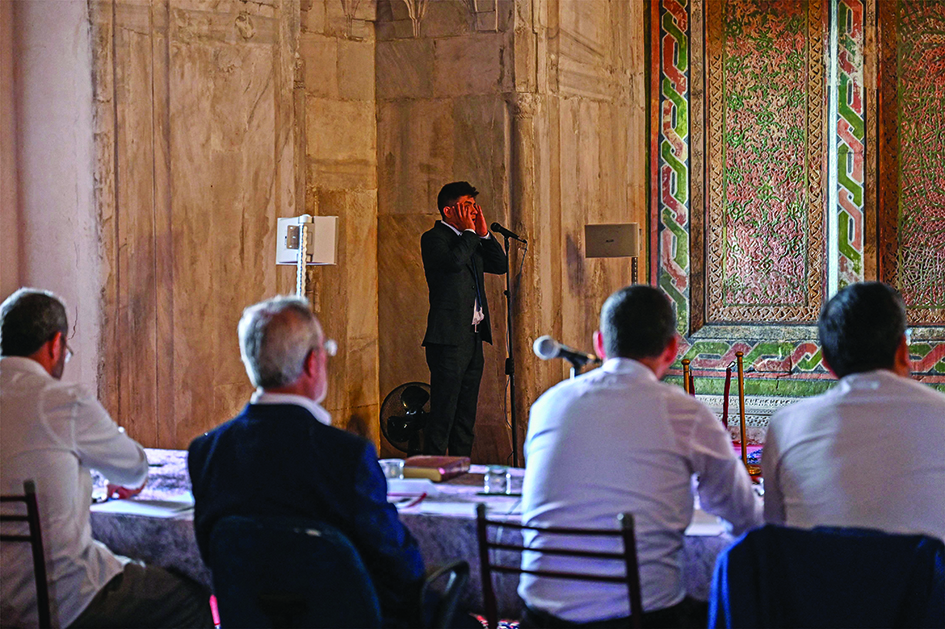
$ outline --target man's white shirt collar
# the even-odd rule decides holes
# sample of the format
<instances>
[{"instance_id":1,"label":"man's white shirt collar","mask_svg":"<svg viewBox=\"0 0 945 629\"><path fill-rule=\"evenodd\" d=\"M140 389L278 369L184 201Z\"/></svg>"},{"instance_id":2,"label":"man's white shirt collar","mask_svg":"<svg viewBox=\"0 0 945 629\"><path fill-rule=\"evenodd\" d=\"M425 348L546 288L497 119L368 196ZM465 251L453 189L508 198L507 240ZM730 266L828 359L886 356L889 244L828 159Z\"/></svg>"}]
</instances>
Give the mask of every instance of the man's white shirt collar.
<instances>
[{"instance_id":1,"label":"man's white shirt collar","mask_svg":"<svg viewBox=\"0 0 945 629\"><path fill-rule=\"evenodd\" d=\"M600 368L610 373L627 374L637 377L644 377L653 380L657 380L655 373L647 366L633 359L620 357L616 357L607 359Z\"/></svg>"},{"instance_id":2,"label":"man's white shirt collar","mask_svg":"<svg viewBox=\"0 0 945 629\"><path fill-rule=\"evenodd\" d=\"M311 399L300 395L280 393L268 393L264 391L258 390L251 397L250 403L259 405L288 404L300 406L307 410L321 423L327 426L331 426L331 415L318 404Z\"/></svg>"}]
</instances>

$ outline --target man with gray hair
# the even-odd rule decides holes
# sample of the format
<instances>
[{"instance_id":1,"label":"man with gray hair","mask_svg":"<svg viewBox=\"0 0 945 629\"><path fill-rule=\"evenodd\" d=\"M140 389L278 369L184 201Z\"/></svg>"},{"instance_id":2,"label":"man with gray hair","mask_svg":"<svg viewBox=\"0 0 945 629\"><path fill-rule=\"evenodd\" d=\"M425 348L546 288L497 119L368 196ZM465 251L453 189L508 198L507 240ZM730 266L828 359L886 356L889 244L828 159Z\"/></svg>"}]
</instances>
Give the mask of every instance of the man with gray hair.
<instances>
[{"instance_id":1,"label":"man with gray hair","mask_svg":"<svg viewBox=\"0 0 945 629\"><path fill-rule=\"evenodd\" d=\"M195 500L195 527L198 545L205 561L211 566L210 541L213 528L220 519L232 515L307 517L327 523L346 534L358 550L374 582L386 626L416 626L424 567L414 538L399 520L396 509L386 501L386 483L371 442L331 426L331 417L319 404L327 393L326 361L337 349L333 341L325 339L318 321L305 301L292 297L277 297L246 308L238 325L242 359L256 391L240 415L192 441L188 462Z\"/></svg>"},{"instance_id":2,"label":"man with gray hair","mask_svg":"<svg viewBox=\"0 0 945 629\"><path fill-rule=\"evenodd\" d=\"M49 291L24 288L17 291L0 305L0 412L2 416L2 438L0 442L0 494L22 494L24 480L35 481L51 598L52 626L212 627L208 592L194 582L154 566L146 566L116 555L91 536L89 509L92 489L91 467L122 487L108 486L123 498L139 493L148 475L148 464L144 450L118 427L95 397L83 387L59 381L72 354L67 342L68 322L63 303ZM27 545L4 545L0 554L1 626L36 626L38 615L32 559Z\"/></svg>"}]
</instances>

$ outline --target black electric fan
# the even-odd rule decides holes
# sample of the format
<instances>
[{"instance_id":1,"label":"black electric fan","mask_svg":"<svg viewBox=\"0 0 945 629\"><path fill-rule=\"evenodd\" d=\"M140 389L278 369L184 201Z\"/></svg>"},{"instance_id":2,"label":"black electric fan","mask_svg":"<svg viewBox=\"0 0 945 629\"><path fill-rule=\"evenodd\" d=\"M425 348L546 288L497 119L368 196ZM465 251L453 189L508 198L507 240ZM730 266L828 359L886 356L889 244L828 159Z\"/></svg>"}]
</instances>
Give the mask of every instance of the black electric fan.
<instances>
[{"instance_id":1,"label":"black electric fan","mask_svg":"<svg viewBox=\"0 0 945 629\"><path fill-rule=\"evenodd\" d=\"M380 426L382 434L393 447L412 456L422 453L424 440L424 430L430 411L430 385L420 382L410 382L398 386L385 397L380 409Z\"/></svg>"}]
</instances>

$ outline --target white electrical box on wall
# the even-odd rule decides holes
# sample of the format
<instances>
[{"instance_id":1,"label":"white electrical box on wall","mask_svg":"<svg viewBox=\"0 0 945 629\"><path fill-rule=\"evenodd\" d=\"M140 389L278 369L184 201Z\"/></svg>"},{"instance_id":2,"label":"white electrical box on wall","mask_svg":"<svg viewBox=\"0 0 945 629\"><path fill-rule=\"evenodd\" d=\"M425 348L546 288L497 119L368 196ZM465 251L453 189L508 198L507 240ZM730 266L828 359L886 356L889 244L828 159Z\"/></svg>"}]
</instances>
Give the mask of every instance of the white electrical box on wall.
<instances>
[{"instance_id":1,"label":"white electrical box on wall","mask_svg":"<svg viewBox=\"0 0 945 629\"><path fill-rule=\"evenodd\" d=\"M338 216L304 216L281 218L277 219L276 265L296 265L300 248L303 219L309 220L306 231L308 235L306 246L306 265L336 265Z\"/></svg>"}]
</instances>

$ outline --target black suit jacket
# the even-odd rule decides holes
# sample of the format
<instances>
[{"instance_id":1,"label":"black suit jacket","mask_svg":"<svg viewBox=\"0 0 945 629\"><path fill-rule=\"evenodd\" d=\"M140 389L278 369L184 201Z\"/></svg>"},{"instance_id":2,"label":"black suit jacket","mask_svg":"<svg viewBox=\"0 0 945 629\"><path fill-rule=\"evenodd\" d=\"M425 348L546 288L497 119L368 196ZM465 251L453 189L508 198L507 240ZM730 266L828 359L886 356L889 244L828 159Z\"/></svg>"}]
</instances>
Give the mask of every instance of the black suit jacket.
<instances>
[{"instance_id":1,"label":"black suit jacket","mask_svg":"<svg viewBox=\"0 0 945 629\"><path fill-rule=\"evenodd\" d=\"M396 508L387 502L385 478L377 462L373 445L362 438L318 422L306 408L290 404L266 405L249 404L239 416L191 442L188 463L195 501L195 529L199 550L208 565L213 566L209 555L211 530L219 519L228 515L277 516L314 519L330 524L347 535L359 552L375 584L386 624L414 623L419 606L419 592L424 576L424 565L414 538L398 519Z\"/></svg>"},{"instance_id":2,"label":"black suit jacket","mask_svg":"<svg viewBox=\"0 0 945 629\"><path fill-rule=\"evenodd\" d=\"M432 229L424 233L421 238L421 251L425 275L429 290L430 309L423 345L432 344L457 345L471 329L475 300L480 294L484 320L477 326L482 340L492 343L490 316L483 279L484 273L503 274L508 271L508 261L504 251L494 237L483 239L473 232L465 231L459 236L447 225L438 221Z\"/></svg>"}]
</instances>

